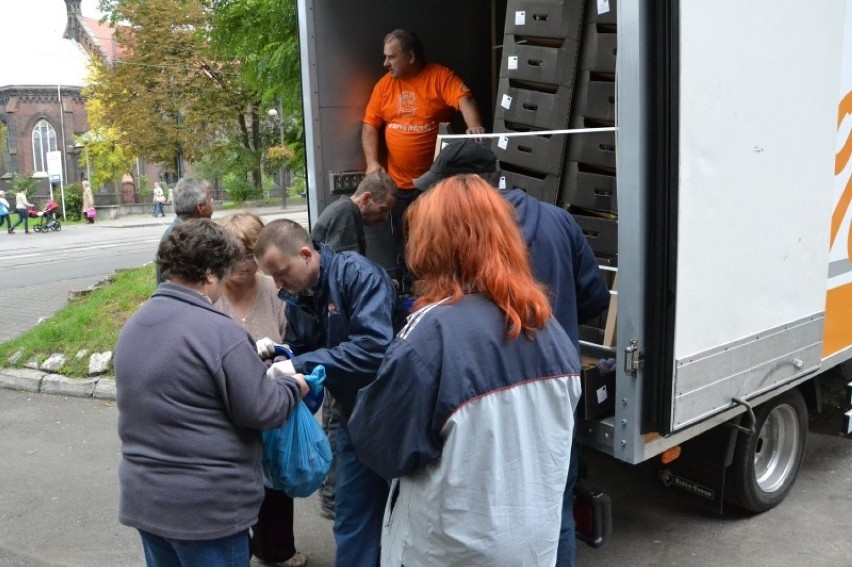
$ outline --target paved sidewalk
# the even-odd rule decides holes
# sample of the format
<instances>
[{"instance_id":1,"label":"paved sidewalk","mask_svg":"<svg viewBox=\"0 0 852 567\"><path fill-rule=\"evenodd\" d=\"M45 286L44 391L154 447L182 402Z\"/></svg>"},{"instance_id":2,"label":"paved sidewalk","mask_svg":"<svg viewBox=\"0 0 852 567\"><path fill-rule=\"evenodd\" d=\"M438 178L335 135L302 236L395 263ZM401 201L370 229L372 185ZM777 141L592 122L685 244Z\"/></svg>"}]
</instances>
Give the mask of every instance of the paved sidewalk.
<instances>
[{"instance_id":1,"label":"paved sidewalk","mask_svg":"<svg viewBox=\"0 0 852 567\"><path fill-rule=\"evenodd\" d=\"M174 220L174 214L168 214L164 217L154 217L148 214L132 214L110 219L97 219L92 228L104 227L115 228L168 225ZM307 210L307 205L303 202L299 201L294 203L289 203L285 210L281 205L241 208L222 210L214 210L213 220L239 212L251 212L263 218L269 216L279 216L283 213L295 213Z\"/></svg>"}]
</instances>

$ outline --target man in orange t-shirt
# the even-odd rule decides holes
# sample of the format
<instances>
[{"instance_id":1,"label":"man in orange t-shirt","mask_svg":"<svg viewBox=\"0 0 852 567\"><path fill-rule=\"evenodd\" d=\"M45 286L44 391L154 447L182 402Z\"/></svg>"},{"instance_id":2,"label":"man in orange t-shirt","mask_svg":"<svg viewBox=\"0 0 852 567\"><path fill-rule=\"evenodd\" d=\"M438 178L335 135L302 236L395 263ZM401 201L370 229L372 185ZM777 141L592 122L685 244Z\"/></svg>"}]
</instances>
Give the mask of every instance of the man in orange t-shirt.
<instances>
[{"instance_id":1,"label":"man in orange t-shirt","mask_svg":"<svg viewBox=\"0 0 852 567\"><path fill-rule=\"evenodd\" d=\"M423 45L414 32L396 29L384 38L384 67L389 71L375 85L363 119L361 140L368 174L384 169L379 161L379 132L383 125L387 152L387 171L398 187L397 201L391 215L392 228L398 257L402 252L401 220L405 210L421 192L413 185L413 180L428 171L433 161L440 122L448 122L454 109L460 111L467 126L466 134L485 134L477 107L469 89L454 72L443 66L425 61Z\"/></svg>"}]
</instances>

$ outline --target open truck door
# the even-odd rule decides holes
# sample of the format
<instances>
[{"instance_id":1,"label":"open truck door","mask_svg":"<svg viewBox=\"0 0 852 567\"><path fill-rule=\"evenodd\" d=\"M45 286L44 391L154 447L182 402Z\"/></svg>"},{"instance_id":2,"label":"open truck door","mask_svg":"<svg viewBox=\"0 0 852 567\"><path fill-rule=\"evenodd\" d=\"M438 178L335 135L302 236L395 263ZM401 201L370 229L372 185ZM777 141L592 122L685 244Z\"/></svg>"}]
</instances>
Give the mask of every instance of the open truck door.
<instances>
[{"instance_id":1,"label":"open truck door","mask_svg":"<svg viewBox=\"0 0 852 567\"><path fill-rule=\"evenodd\" d=\"M492 124L491 148L501 161L507 183L569 210L579 220L606 274L617 273L617 308L586 329L583 354L616 360L604 410L577 422L581 442L624 462L636 464L695 442L718 448L706 458L718 479L699 483L669 467L660 475L665 482L718 502L724 494L744 508L760 512L782 501L797 475L807 432L806 407L801 393L819 373L851 357L852 265L849 261L850 143L852 1L827 0L816 7L798 0L720 1L715 2L559 0L462 1L299 0L310 214L312 220L338 195L353 191L365 168L360 143L361 118L375 81L382 75L381 46L384 35L396 27L415 30L425 43L427 58L452 67L472 89L486 124ZM368 233L368 255L388 269L395 264L380 226ZM563 133L593 126L617 127L617 132ZM594 404L597 390L586 384L586 394Z\"/></svg>"}]
</instances>

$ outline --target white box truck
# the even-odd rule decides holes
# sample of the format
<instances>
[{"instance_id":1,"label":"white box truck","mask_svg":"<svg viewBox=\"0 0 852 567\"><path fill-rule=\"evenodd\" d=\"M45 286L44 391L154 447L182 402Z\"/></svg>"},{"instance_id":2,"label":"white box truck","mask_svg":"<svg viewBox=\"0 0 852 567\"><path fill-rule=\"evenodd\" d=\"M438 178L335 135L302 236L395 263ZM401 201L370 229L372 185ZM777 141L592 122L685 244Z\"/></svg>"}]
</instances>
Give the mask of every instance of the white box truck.
<instances>
[{"instance_id":1,"label":"white box truck","mask_svg":"<svg viewBox=\"0 0 852 567\"><path fill-rule=\"evenodd\" d=\"M617 359L615 377L605 395L615 400L610 414L580 421L577 432L583 444L633 465L682 447L684 453L661 471L661 479L720 506L723 499L756 513L771 508L785 498L797 475L807 436L807 408L818 406L820 374L852 357L852 1L846 0L680 0L590 0L573 4L568 0L439 0L400 2L392 0L299 0L310 214L312 219L365 168L360 145L361 118L373 85L382 73L382 37L395 27L415 30L424 41L428 58L453 68L471 87L487 122L513 137L539 131L541 145L558 138L539 125L523 128L500 106L509 89L539 88L540 98L569 91L575 108L554 118L554 130L583 125L577 104L590 107L582 83L599 81L613 93L596 105L611 115L616 131L612 149L601 143L592 150L614 150L614 161L584 169L582 153L567 134L560 173L544 167L537 178L534 144L525 164L510 171L509 180L532 178L545 199L569 207L576 171L611 177L616 190L607 209L616 249L601 254L603 263L618 271L616 331L611 345L585 341L586 354ZM518 55L535 68L552 67L554 89L543 88L528 76L512 79ZM382 262L382 232L371 235L371 252ZM596 68L610 55L615 69ZM560 66L568 59L574 67L563 74ZM576 44L580 55L562 53Z\"/></svg>"}]
</instances>

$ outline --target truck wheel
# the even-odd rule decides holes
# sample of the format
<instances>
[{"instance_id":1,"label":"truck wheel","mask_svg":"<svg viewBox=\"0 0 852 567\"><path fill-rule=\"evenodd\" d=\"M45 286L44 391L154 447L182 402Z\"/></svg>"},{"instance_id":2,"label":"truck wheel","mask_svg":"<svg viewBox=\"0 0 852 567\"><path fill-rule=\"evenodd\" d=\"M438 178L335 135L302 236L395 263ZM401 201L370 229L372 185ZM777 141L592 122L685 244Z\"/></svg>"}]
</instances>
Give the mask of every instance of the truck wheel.
<instances>
[{"instance_id":1,"label":"truck wheel","mask_svg":"<svg viewBox=\"0 0 852 567\"><path fill-rule=\"evenodd\" d=\"M796 478L803 458L807 435L807 409L801 393L795 388L755 408L755 431L753 435L740 433L734 455L733 462L729 470L728 499L731 503L748 511L759 513L773 508L787 496Z\"/></svg>"}]
</instances>

